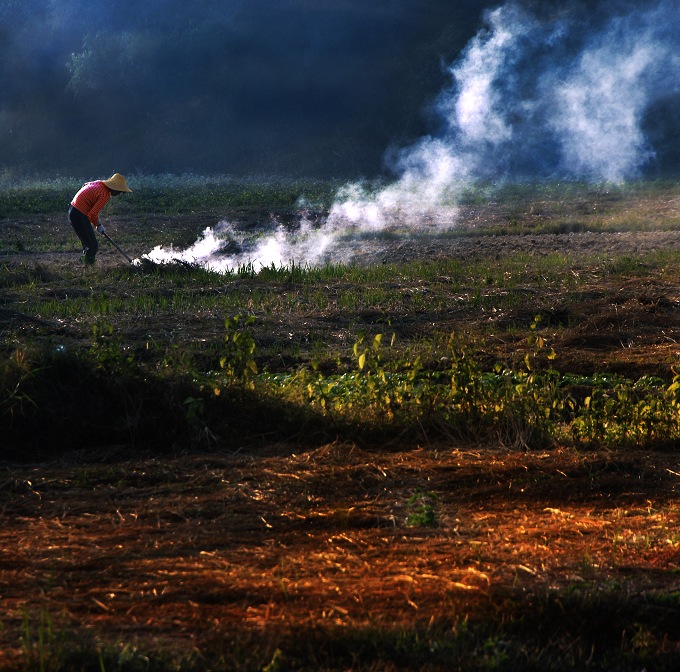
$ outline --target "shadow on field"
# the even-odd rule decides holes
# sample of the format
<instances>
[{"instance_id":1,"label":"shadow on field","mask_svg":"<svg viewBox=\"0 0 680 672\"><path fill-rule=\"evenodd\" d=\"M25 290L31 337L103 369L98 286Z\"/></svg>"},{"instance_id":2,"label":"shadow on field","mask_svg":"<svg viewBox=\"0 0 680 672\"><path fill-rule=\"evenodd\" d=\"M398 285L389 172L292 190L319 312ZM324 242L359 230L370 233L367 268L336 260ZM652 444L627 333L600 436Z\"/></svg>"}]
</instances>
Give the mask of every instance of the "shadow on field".
<instances>
[{"instance_id":1,"label":"shadow on field","mask_svg":"<svg viewBox=\"0 0 680 672\"><path fill-rule=\"evenodd\" d=\"M84 357L66 353L50 355L29 367L24 361L14 361L0 373L3 395L0 399L0 422L3 436L1 458L12 460L38 460L56 457L71 451L90 451L105 459L108 452L118 458L133 454L171 454L217 446L223 449L237 449L283 439L295 440L302 435L311 439L324 433L323 420L313 413L241 388L221 388L218 395L187 377L174 376L167 379L130 366L104 367Z\"/></svg>"}]
</instances>

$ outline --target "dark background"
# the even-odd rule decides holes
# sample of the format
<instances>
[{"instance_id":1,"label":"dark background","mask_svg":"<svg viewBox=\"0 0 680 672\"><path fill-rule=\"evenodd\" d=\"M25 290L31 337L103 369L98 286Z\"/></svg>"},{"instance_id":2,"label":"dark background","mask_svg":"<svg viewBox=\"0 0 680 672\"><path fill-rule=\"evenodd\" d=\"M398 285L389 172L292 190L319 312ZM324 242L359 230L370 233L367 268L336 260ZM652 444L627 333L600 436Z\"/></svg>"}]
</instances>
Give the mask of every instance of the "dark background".
<instances>
[{"instance_id":1,"label":"dark background","mask_svg":"<svg viewBox=\"0 0 680 672\"><path fill-rule=\"evenodd\" d=\"M66 0L0 0L0 172L12 176L44 175L106 176L114 170L126 173L215 173L355 178L383 174L391 149L410 145L427 133L436 133L440 122L433 106L439 92L452 83L446 68L458 60L464 47L484 25L484 11L500 4L478 0ZM654 173L672 169L678 158L678 94L672 91L651 101L643 123L658 158L650 169ZM579 2L545 1L518 3L551 23L566 13L581 31L593 30L614 13L646 4L642 2Z\"/></svg>"}]
</instances>

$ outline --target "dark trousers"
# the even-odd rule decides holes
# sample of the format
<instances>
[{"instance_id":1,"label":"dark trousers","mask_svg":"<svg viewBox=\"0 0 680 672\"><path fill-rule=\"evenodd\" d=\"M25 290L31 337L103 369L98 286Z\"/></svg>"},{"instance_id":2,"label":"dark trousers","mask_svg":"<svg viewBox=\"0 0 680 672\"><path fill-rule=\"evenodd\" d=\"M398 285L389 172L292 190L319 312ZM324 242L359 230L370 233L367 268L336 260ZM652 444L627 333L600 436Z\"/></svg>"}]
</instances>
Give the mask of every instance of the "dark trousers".
<instances>
[{"instance_id":1,"label":"dark trousers","mask_svg":"<svg viewBox=\"0 0 680 672\"><path fill-rule=\"evenodd\" d=\"M73 206L71 205L68 212L69 220L71 224L82 244L83 248L83 253L88 260L94 261L96 255L98 250L98 242L95 235L94 229L88 217Z\"/></svg>"}]
</instances>

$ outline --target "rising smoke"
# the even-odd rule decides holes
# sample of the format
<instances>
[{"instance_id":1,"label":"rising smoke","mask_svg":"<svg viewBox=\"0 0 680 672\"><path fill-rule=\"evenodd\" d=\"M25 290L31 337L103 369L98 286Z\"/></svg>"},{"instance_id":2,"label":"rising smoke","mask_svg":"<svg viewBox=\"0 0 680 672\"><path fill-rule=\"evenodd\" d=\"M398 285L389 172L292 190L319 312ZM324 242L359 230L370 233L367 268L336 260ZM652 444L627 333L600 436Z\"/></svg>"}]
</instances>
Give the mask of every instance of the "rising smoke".
<instances>
[{"instance_id":1,"label":"rising smoke","mask_svg":"<svg viewBox=\"0 0 680 672\"><path fill-rule=\"evenodd\" d=\"M678 131L670 132L653 142L649 119L664 119L668 129L680 126L676 105L680 92L679 70L680 16L674 0L659 0L641 5L623 3L602 5L597 11L572 4L548 10L513 1L486 13L484 25L448 69L449 84L435 102L440 128L413 145L391 152L396 179L386 188L372 192L355 183L343 187L321 227L303 218L295 232L282 226L237 254L218 254L237 237L235 228L226 223L205 232L195 247L180 254L182 259L204 263L220 270L251 264L256 266L315 265L330 262L348 262L356 257L362 237L396 228L414 231L427 227L439 230L456 224L456 203L462 192L478 182L495 183L526 177L620 183L654 171L660 149L663 156L675 156L664 144L674 140L678 151ZM157 261L173 256L174 252L158 249L149 256Z\"/></svg>"},{"instance_id":2,"label":"rising smoke","mask_svg":"<svg viewBox=\"0 0 680 672\"><path fill-rule=\"evenodd\" d=\"M615 11L598 21L595 29L586 30L584 24L593 18L576 11L560 12L549 20L511 2L486 14L486 25L470 42L459 59L449 69L451 84L440 96L436 105L442 120L441 131L400 152L396 166L409 193L419 181L423 184L422 194L437 203L450 194L451 184L469 184L471 180L496 180L530 177L550 178L561 177L599 181L619 182L640 177L657 155L645 133L646 113L667 98L680 93L679 77L680 13L672 0L661 0L620 13Z\"/></svg>"}]
</instances>

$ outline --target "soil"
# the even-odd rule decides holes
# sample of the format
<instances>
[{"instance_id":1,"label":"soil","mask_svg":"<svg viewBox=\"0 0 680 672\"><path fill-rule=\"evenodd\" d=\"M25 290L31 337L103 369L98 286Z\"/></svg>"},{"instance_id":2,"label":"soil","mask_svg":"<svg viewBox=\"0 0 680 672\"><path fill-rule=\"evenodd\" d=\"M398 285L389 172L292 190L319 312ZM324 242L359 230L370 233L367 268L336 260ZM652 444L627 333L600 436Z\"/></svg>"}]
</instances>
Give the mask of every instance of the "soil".
<instances>
[{"instance_id":1,"label":"soil","mask_svg":"<svg viewBox=\"0 0 680 672\"><path fill-rule=\"evenodd\" d=\"M545 284L539 292L536 282L525 288L525 304L511 311L467 309L473 290L454 293L449 297L450 309L445 312L406 312L392 316L390 327L400 339L426 335L439 331L460 332L493 328L499 334L488 342L489 358L506 359L522 349L523 334L514 339L510 334L513 325L525 329L539 313L545 325L555 327L550 344L560 356L555 365L560 371L586 375L605 370L632 378L650 375L672 378L680 349L680 284L645 271L645 265L634 260L645 253L680 250L680 230L620 232L570 232L551 234L520 234L449 236L415 235L379 236L365 239L351 260L358 264L393 263L437 259L496 261L519 253L527 255L527 265L540 256L566 254L584 263L580 271L588 280L578 299L565 300L562 287ZM146 217L145 227L151 232L144 244L127 240L140 241L137 221L119 217L110 229L113 239L125 240L124 252L135 260L161 242L181 248L191 245L205 228L225 219L240 222L245 229L271 219L273 215L235 212ZM51 230L61 241L74 241L72 250L53 252L21 252L7 249L0 253L0 263L7 268L19 266L38 267L49 276L80 262L74 234L62 217L44 216L0 222L1 233L30 241L31 229ZM259 340L265 344L281 337L305 343L318 339L338 341L346 321L340 311L285 324L260 320ZM490 208L464 211L460 216L460 230L483 230L506 223L507 215ZM129 264L123 256L103 239L97 263L102 269ZM368 311L356 316L356 327L370 332L385 316ZM634 273L614 276L601 270L623 258L630 260ZM212 329L223 330L223 315L211 322L206 318L196 325L202 338ZM484 296L503 295L505 288L489 286ZM427 291L427 287L403 287L402 292ZM293 215L283 213L277 221L293 220ZM526 217L527 230L531 230L531 218ZM675 278L674 268L666 276ZM190 337L191 325L184 325Z\"/></svg>"},{"instance_id":2,"label":"soil","mask_svg":"<svg viewBox=\"0 0 680 672\"><path fill-rule=\"evenodd\" d=\"M392 632L411 629L444 637L466 621L479 628L486 622L517 623L523 647L537 647L550 657L574 656L574 648L600 652L627 646L625 638L642 629L660 648L680 656L679 604L668 599L680 591L679 476L676 455L634 453L580 455L568 450L523 454L496 448L462 448L452 444L369 453L354 445L330 444L299 455L283 445L255 455L212 455L101 464L82 454L56 465L2 471L0 478L0 598L3 608L0 665L21 660L19 629L29 613L36 629L41 610L55 616L58 628L76 628L80 638L138 645L141 651L176 651L226 657L225 669L236 669L237 652L248 646L259 670L280 650L319 662L304 669L321 669L325 642L362 630ZM399 669L418 669L424 660L396 654ZM451 669L433 654L430 669ZM418 513L432 514L419 522Z\"/></svg>"},{"instance_id":3,"label":"soil","mask_svg":"<svg viewBox=\"0 0 680 672\"><path fill-rule=\"evenodd\" d=\"M361 629L450 633L465 623L519 623L518 637L555 659L574 660L579 668L604 651L636 651L635 634L644 633L648 645L680 660L680 526L678 458L674 453L579 453L566 447L539 453L514 452L499 446L462 446L453 439L446 443L367 452L359 446L333 443L299 454L295 446L275 445L256 454L193 455L169 459L117 460L114 453L67 455L57 463L0 467L0 598L3 626L0 630L0 667L18 666L28 650L19 634L28 614L37 624L41 610L57 617L59 625L95 642L131 643L143 651L177 651L194 656L221 655L225 668L241 666L249 649L250 669L261 669L275 658L277 650L331 667L333 653L321 644ZM564 370L617 370L627 375L668 374L680 353L680 287L642 272L624 281L593 277L580 305L567 307L549 286L540 298L527 291L527 307L505 315L477 315L474 320L532 320L537 305L561 328L555 346ZM497 258L520 251L533 256L565 252L606 259L680 247L680 231L630 233L582 233L509 235L375 242L367 257L399 262L420 258ZM0 262L5 268L32 263L52 270L78 262L76 249L61 253L3 253ZM374 669L416 669L429 660L431 669L448 669L432 650L424 659L396 653ZM103 248L98 261L103 268L127 263L115 250ZM352 656L347 652L338 664L337 670L352 668ZM60 221L48 218L41 223L69 234ZM184 218L165 224L169 231L187 226ZM368 670L370 654L354 652ZM516 345L509 338L497 347L507 351ZM146 250L132 247L127 253L136 257Z\"/></svg>"},{"instance_id":4,"label":"soil","mask_svg":"<svg viewBox=\"0 0 680 672\"><path fill-rule=\"evenodd\" d=\"M551 234L503 233L492 235L425 237L416 234L396 236L392 241L387 237L366 238L364 251L354 261L358 263L374 263L378 260L387 263L401 263L420 259L445 258L497 258L518 253L541 256L564 253L609 259L619 256L680 249L680 230L650 231L595 232L576 231ZM185 239L187 247L207 227L213 227L222 220L236 221L247 227L255 227L259 221L268 221L272 215L250 215L246 217L239 213L223 214L195 214L187 215L146 217L145 227L154 232L153 244L133 244L123 249L132 258L140 257L154 245L177 237L177 232L193 231L195 235ZM52 230L61 238L74 238L73 250L64 252L42 252L0 251L0 260L5 263L71 264L77 252L77 240L62 216L45 215L10 221L0 221L0 232L29 240L35 227ZM494 217L478 225L476 213L472 212L460 219L460 231L480 231L499 223ZM126 263L125 259L105 241L101 241L99 261L104 267ZM133 220L119 217L110 229L112 237L124 236L139 225ZM293 219L289 216L280 219Z\"/></svg>"}]
</instances>

